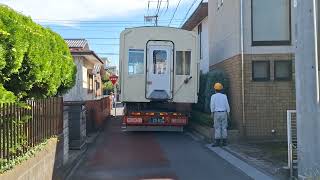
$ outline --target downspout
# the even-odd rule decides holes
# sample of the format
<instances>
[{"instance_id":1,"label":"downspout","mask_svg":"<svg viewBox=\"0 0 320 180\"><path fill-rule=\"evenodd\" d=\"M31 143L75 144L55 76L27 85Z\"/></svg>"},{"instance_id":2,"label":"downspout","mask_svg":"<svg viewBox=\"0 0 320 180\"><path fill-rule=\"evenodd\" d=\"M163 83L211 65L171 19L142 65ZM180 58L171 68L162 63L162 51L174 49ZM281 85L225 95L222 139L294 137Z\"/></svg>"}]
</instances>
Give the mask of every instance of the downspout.
<instances>
[{"instance_id":1,"label":"downspout","mask_svg":"<svg viewBox=\"0 0 320 180\"><path fill-rule=\"evenodd\" d=\"M244 21L243 12L244 7L243 4L243 0L240 0L240 36L241 58L241 85L242 93L241 91L242 101L242 126L244 133L245 136L246 134L246 127L245 104L245 95L244 72L244 24L243 19Z\"/></svg>"},{"instance_id":2,"label":"downspout","mask_svg":"<svg viewBox=\"0 0 320 180\"><path fill-rule=\"evenodd\" d=\"M316 77L316 81L317 91L316 89L317 95L317 103L319 103L320 99L319 94L320 96L319 87L319 71L318 54L319 56L318 48L319 44L317 43L319 42L318 39L318 8L317 10L318 5L316 0L313 0L313 11L314 31L315 47L315 55Z\"/></svg>"}]
</instances>

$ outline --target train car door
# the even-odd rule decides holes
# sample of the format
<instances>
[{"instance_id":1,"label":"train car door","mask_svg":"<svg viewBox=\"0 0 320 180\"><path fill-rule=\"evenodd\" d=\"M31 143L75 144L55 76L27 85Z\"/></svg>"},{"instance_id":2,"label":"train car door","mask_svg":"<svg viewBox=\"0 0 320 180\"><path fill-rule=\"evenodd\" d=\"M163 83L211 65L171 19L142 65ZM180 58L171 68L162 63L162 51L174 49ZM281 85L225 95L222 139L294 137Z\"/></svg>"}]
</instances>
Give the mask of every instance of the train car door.
<instances>
[{"instance_id":1,"label":"train car door","mask_svg":"<svg viewBox=\"0 0 320 180\"><path fill-rule=\"evenodd\" d=\"M173 54L174 46L171 41L149 41L147 44L147 69L146 92L146 98L153 100L160 101L172 99L173 66Z\"/></svg>"}]
</instances>

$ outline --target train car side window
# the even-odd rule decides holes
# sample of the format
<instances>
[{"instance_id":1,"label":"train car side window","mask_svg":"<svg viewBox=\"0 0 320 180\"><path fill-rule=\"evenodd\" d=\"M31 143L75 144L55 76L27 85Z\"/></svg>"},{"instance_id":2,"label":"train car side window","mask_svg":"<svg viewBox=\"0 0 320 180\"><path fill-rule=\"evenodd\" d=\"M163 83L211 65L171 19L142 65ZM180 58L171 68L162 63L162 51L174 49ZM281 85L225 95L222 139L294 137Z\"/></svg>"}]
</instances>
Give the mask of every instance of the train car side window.
<instances>
[{"instance_id":1,"label":"train car side window","mask_svg":"<svg viewBox=\"0 0 320 180\"><path fill-rule=\"evenodd\" d=\"M176 75L190 75L191 56L191 51L177 51L176 54Z\"/></svg>"},{"instance_id":2,"label":"train car side window","mask_svg":"<svg viewBox=\"0 0 320 180\"><path fill-rule=\"evenodd\" d=\"M144 50L138 49L129 49L128 67L128 75L144 74Z\"/></svg>"}]
</instances>

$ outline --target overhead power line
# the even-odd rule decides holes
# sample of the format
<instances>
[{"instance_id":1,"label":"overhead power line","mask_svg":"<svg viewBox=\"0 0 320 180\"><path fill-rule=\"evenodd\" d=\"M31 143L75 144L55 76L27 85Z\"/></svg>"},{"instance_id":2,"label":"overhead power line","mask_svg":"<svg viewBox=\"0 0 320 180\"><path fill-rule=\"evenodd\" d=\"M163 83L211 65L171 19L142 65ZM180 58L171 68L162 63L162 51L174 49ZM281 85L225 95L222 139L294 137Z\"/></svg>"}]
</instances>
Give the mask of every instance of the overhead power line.
<instances>
[{"instance_id":1,"label":"overhead power line","mask_svg":"<svg viewBox=\"0 0 320 180\"><path fill-rule=\"evenodd\" d=\"M156 11L156 15L159 16L159 12L161 8L161 5L163 0L158 0L157 8Z\"/></svg>"},{"instance_id":2,"label":"overhead power line","mask_svg":"<svg viewBox=\"0 0 320 180\"><path fill-rule=\"evenodd\" d=\"M96 54L105 55L119 55L119 53L106 53L100 52L102 53L96 52Z\"/></svg>"},{"instance_id":3,"label":"overhead power line","mask_svg":"<svg viewBox=\"0 0 320 180\"><path fill-rule=\"evenodd\" d=\"M92 32L90 31L97 32L102 32L115 33L119 33L123 30L115 31L111 31L100 29L75 29L71 28L70 30L70 28L66 28L60 27L62 28L58 27L55 27L54 29L66 31L88 31Z\"/></svg>"},{"instance_id":4,"label":"overhead power line","mask_svg":"<svg viewBox=\"0 0 320 180\"><path fill-rule=\"evenodd\" d=\"M95 28L130 28L135 27L146 26L148 25L144 25L140 24L142 25L134 25L136 26L132 25L80 25L76 27L78 28L84 27ZM66 26L54 24L42 24L43 26L50 27L66 27ZM175 23L174 24L178 25L181 23ZM73 28L75 27L71 27L69 28Z\"/></svg>"},{"instance_id":5,"label":"overhead power line","mask_svg":"<svg viewBox=\"0 0 320 180\"><path fill-rule=\"evenodd\" d=\"M82 37L82 39L93 40L117 40L121 38L106 37ZM73 38L64 38L67 39L75 39Z\"/></svg>"},{"instance_id":6,"label":"overhead power line","mask_svg":"<svg viewBox=\"0 0 320 180\"><path fill-rule=\"evenodd\" d=\"M183 19L183 20L179 26L180 28L184 22L187 18L189 13L194 5L197 1L198 0L194 0L187 12L184 18ZM200 4L202 2L201 0Z\"/></svg>"},{"instance_id":7,"label":"overhead power line","mask_svg":"<svg viewBox=\"0 0 320 180\"><path fill-rule=\"evenodd\" d=\"M169 23L168 25L169 27L172 22L176 13L179 6L181 2L181 0L179 0L179 1L177 5L173 14L172 18L171 18Z\"/></svg>"},{"instance_id":8,"label":"overhead power line","mask_svg":"<svg viewBox=\"0 0 320 180\"><path fill-rule=\"evenodd\" d=\"M167 6L164 6L161 10L159 14L159 16L162 16L163 14L164 9L166 9L164 13L165 15L169 8L169 0L166 0ZM169 20L168 19L168 21L169 21Z\"/></svg>"},{"instance_id":9,"label":"overhead power line","mask_svg":"<svg viewBox=\"0 0 320 180\"><path fill-rule=\"evenodd\" d=\"M116 23L98 22L78 22L74 21L74 22L69 21L71 22L65 21L66 22L62 21L40 21L37 23L44 24L61 23L61 24L65 23L63 24L76 24L93 25L134 25L145 24L145 22L130 22L124 23L120 22ZM167 23L170 21L157 21L160 23ZM183 20L175 20L175 22L180 22Z\"/></svg>"},{"instance_id":10,"label":"overhead power line","mask_svg":"<svg viewBox=\"0 0 320 180\"><path fill-rule=\"evenodd\" d=\"M98 44L90 43L90 45L96 45L101 46L99 45L104 46L119 46L121 44Z\"/></svg>"},{"instance_id":11,"label":"overhead power line","mask_svg":"<svg viewBox=\"0 0 320 180\"><path fill-rule=\"evenodd\" d=\"M78 20L58 19L54 20L56 19L34 19L35 21L40 22L66 22L83 23L113 23L111 24L116 23L124 24L131 23L144 23L144 21L124 21L118 20L120 21L114 20L116 21L99 20ZM162 19L164 20L159 20L159 22L168 22L172 19ZM181 21L184 19L174 19L177 21Z\"/></svg>"}]
</instances>

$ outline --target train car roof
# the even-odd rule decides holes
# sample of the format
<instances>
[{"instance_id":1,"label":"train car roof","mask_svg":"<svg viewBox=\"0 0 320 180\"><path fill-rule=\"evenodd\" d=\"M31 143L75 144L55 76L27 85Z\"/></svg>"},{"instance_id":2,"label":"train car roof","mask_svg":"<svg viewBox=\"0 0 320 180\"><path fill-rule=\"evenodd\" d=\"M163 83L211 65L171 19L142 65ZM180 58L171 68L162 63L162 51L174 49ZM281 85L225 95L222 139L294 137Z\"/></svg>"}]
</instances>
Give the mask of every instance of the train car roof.
<instances>
[{"instance_id":1,"label":"train car roof","mask_svg":"<svg viewBox=\"0 0 320 180\"><path fill-rule=\"evenodd\" d=\"M154 29L158 28L173 29L181 31L192 32L194 31L191 31L175 27L161 26L138 26L138 27L124 28L126 29L122 31L137 29L144 28L154 28Z\"/></svg>"}]
</instances>

